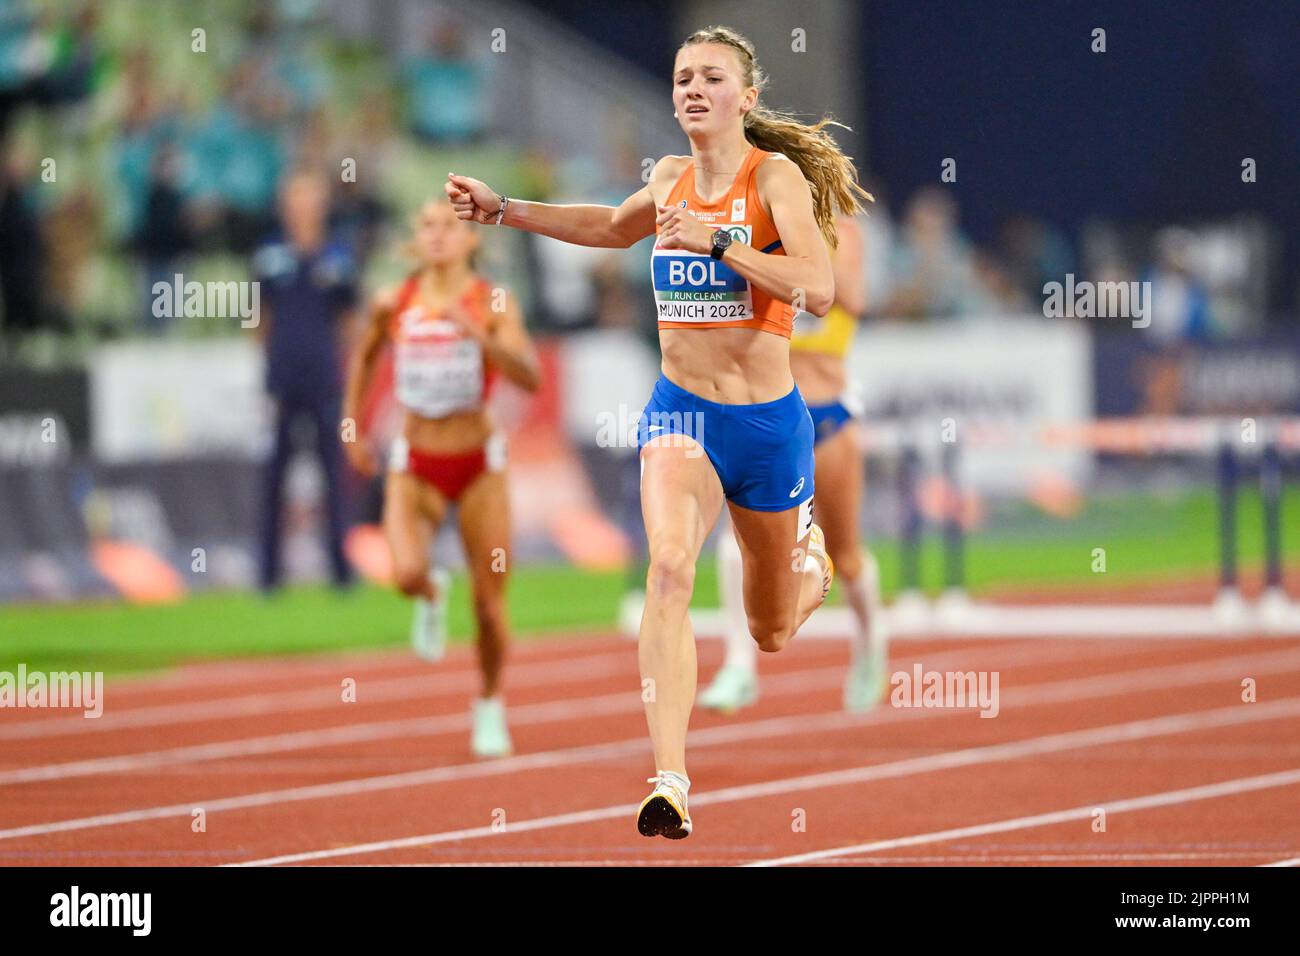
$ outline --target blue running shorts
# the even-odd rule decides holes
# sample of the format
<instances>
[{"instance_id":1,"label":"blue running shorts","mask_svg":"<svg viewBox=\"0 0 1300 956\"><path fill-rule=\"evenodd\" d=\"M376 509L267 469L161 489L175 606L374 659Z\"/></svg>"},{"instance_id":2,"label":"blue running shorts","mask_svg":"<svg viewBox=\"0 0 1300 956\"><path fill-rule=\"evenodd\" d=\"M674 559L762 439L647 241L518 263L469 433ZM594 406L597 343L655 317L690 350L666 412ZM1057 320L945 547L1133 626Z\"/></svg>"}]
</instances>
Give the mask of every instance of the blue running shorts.
<instances>
[{"instance_id":1,"label":"blue running shorts","mask_svg":"<svg viewBox=\"0 0 1300 956\"><path fill-rule=\"evenodd\" d=\"M661 374L637 425L637 449L662 434L682 434L699 442L716 470L727 499L744 508L759 511L783 511L806 504L814 494L814 425L798 387L782 398L764 403L736 405L707 401L678 386Z\"/></svg>"},{"instance_id":2,"label":"blue running shorts","mask_svg":"<svg viewBox=\"0 0 1300 956\"><path fill-rule=\"evenodd\" d=\"M833 436L848 422L853 418L853 414L843 401L837 400L830 403L818 405L809 405L808 409L814 426L814 445Z\"/></svg>"}]
</instances>

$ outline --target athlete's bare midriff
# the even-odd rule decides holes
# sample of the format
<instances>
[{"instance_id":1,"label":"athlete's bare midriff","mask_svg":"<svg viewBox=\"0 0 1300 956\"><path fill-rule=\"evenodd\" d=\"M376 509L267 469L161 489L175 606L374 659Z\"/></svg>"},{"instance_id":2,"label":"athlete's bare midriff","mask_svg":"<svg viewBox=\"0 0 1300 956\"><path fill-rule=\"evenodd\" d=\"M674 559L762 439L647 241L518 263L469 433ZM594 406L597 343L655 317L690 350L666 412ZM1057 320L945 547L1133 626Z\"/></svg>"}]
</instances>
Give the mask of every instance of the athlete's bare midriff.
<instances>
[{"instance_id":1,"label":"athlete's bare midriff","mask_svg":"<svg viewBox=\"0 0 1300 956\"><path fill-rule=\"evenodd\" d=\"M845 360L833 354L791 350L789 358L791 372L806 403L810 405L820 405L834 402L842 395L846 387Z\"/></svg>"},{"instance_id":2,"label":"athlete's bare midriff","mask_svg":"<svg viewBox=\"0 0 1300 956\"><path fill-rule=\"evenodd\" d=\"M789 338L752 328L659 329L663 374L675 384L704 399L724 404L755 404L784 398L795 386L790 370ZM665 180L651 184L651 193L657 204L666 202L673 183L693 160L690 156L681 156L669 167ZM717 200L731 183L696 182L696 193L705 199Z\"/></svg>"},{"instance_id":3,"label":"athlete's bare midriff","mask_svg":"<svg viewBox=\"0 0 1300 956\"><path fill-rule=\"evenodd\" d=\"M703 399L723 404L753 404L774 401L788 395L795 385L790 370L789 339L756 329L740 328L715 329L661 329L659 334L662 356L662 372L669 380Z\"/></svg>"},{"instance_id":4,"label":"athlete's bare midriff","mask_svg":"<svg viewBox=\"0 0 1300 956\"><path fill-rule=\"evenodd\" d=\"M474 451L486 445L495 427L489 411L485 407L456 413L439 418L426 418L408 410L404 417L402 433L412 449L432 454L455 454Z\"/></svg>"}]
</instances>

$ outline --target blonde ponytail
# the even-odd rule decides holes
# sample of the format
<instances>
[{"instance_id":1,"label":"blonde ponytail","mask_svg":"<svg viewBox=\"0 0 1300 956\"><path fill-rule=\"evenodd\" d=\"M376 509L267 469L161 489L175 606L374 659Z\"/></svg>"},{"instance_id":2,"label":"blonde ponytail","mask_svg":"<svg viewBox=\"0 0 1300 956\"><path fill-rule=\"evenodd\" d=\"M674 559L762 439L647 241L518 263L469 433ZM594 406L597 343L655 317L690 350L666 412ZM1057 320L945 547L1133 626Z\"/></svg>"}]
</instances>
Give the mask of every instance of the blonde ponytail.
<instances>
[{"instance_id":1,"label":"blonde ponytail","mask_svg":"<svg viewBox=\"0 0 1300 956\"><path fill-rule=\"evenodd\" d=\"M863 210L862 201L874 201L873 196L858 184L856 168L850 157L844 154L825 127L832 126L849 129L826 115L814 125L805 124L792 115L756 104L744 118L744 130L747 141L763 151L783 154L797 165L810 185L816 220L827 243L833 250L837 245L835 222L836 211L852 217ZM681 46L703 43L719 43L732 47L737 53L744 85L757 87L760 97L767 84L767 77L757 62L753 44L746 37L727 27L713 26L694 32Z\"/></svg>"}]
</instances>

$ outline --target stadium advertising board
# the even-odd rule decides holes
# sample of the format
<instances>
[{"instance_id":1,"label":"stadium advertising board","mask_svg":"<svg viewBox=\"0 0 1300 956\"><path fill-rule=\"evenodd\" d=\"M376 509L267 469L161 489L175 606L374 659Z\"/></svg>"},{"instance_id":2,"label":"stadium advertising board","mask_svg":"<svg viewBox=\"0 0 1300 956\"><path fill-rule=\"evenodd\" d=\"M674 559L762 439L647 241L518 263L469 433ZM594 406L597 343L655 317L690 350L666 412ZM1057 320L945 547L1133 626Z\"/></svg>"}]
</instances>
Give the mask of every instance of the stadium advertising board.
<instances>
[{"instance_id":1,"label":"stadium advertising board","mask_svg":"<svg viewBox=\"0 0 1300 956\"><path fill-rule=\"evenodd\" d=\"M1300 334L1290 333L1240 339L1233 341L1158 346L1128 334L1099 334L1094 338L1096 407L1098 416L1150 415L1280 415L1300 413Z\"/></svg>"},{"instance_id":2,"label":"stadium advertising board","mask_svg":"<svg viewBox=\"0 0 1300 956\"><path fill-rule=\"evenodd\" d=\"M227 454L244 458L257 458L265 447L267 431L262 355L255 342L238 340L221 342L115 344L99 349L90 365L93 448L98 461L112 463Z\"/></svg>"},{"instance_id":3,"label":"stadium advertising board","mask_svg":"<svg viewBox=\"0 0 1300 956\"><path fill-rule=\"evenodd\" d=\"M1087 419L1092 413L1089 331L1079 324L1035 319L1008 319L991 322L963 321L912 326L889 323L871 324L859 332L850 356L851 389L859 399L869 424L900 426L901 433L917 441L923 455L951 436L961 447L961 480L975 490L987 493L1021 493L1039 476L1049 472L1076 483L1086 480L1091 467L1092 456L1081 449L1044 448L1038 439L1044 426Z\"/></svg>"}]
</instances>

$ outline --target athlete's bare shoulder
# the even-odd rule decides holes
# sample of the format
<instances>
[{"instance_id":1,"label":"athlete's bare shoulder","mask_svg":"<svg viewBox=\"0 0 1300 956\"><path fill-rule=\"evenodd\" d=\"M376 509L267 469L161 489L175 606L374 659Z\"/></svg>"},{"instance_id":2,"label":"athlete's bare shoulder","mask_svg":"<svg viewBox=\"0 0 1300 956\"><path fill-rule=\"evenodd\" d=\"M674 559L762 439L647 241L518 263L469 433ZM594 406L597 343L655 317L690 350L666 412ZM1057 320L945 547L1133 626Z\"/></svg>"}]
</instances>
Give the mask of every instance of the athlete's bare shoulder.
<instances>
[{"instance_id":1,"label":"athlete's bare shoulder","mask_svg":"<svg viewBox=\"0 0 1300 956\"><path fill-rule=\"evenodd\" d=\"M693 159L690 155L668 155L661 158L656 164L654 169L655 175L662 173L666 175L680 175Z\"/></svg>"},{"instance_id":2,"label":"athlete's bare shoulder","mask_svg":"<svg viewBox=\"0 0 1300 956\"><path fill-rule=\"evenodd\" d=\"M769 153L756 164L756 181L765 180L780 182L783 178L796 177L803 180L803 173L795 162L782 153Z\"/></svg>"},{"instance_id":3,"label":"athlete's bare shoulder","mask_svg":"<svg viewBox=\"0 0 1300 956\"><path fill-rule=\"evenodd\" d=\"M774 195L792 195L791 191L806 191L810 189L801 169L796 163L783 154L772 153L761 160L755 167L755 186L765 212L771 216L771 200Z\"/></svg>"},{"instance_id":4,"label":"athlete's bare shoulder","mask_svg":"<svg viewBox=\"0 0 1300 956\"><path fill-rule=\"evenodd\" d=\"M653 168L648 186L657 203L662 204L666 199L673 186L692 161L692 157L688 155L668 155L661 158Z\"/></svg>"},{"instance_id":5,"label":"athlete's bare shoulder","mask_svg":"<svg viewBox=\"0 0 1300 956\"><path fill-rule=\"evenodd\" d=\"M404 283L394 283L380 287L374 292L371 299L372 307L377 311L385 313L392 312L396 307L404 287Z\"/></svg>"}]
</instances>

